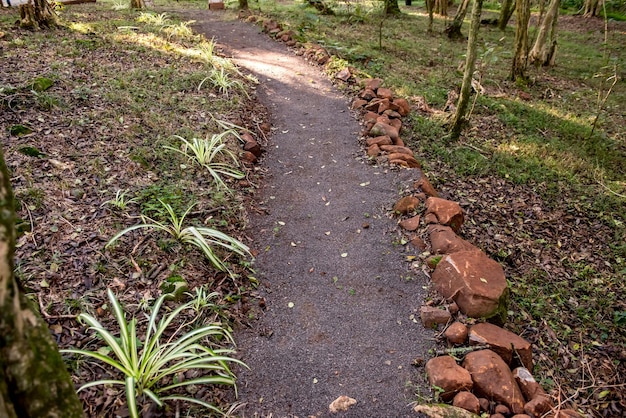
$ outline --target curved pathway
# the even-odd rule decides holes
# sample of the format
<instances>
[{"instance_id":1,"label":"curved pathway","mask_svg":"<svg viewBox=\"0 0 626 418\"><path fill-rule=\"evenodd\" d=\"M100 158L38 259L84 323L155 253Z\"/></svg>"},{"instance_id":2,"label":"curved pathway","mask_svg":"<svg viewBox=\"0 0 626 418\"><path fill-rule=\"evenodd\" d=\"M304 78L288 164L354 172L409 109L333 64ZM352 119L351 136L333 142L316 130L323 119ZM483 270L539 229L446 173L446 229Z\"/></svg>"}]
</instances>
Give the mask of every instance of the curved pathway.
<instances>
[{"instance_id":1,"label":"curved pathway","mask_svg":"<svg viewBox=\"0 0 626 418\"><path fill-rule=\"evenodd\" d=\"M237 413L246 417L329 417L328 405L338 396L347 395L358 400L356 406L332 416L349 417L395 417L416 416L409 404L416 400L415 386L424 384L423 369L412 366L415 358L424 358L432 343L432 334L419 323L419 310L428 280L410 271L394 220L389 217L389 207L399 198L403 185L416 179L408 177L416 170L389 173L385 168L369 165L358 142L359 124L350 113L348 100L336 91L320 71L263 34L257 26L227 19L223 12L207 12L202 16L192 16L198 21L195 29L225 48L237 64L257 76L260 82L258 97L271 110L273 130L262 165L269 171L257 195L258 204L267 208L267 215L253 215L249 235L253 237L259 254L255 262L255 269L261 282L260 291L266 301L266 311L252 329L237 331L238 352L252 370L239 372L239 400L247 404Z\"/></svg>"}]
</instances>

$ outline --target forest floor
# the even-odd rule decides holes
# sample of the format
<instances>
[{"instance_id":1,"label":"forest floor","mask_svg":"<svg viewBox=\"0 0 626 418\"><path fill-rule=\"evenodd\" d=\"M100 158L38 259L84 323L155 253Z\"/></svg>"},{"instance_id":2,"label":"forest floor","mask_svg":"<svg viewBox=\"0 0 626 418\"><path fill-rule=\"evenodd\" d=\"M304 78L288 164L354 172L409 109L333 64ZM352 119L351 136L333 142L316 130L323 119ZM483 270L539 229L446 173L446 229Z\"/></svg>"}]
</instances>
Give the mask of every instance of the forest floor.
<instances>
[{"instance_id":1,"label":"forest floor","mask_svg":"<svg viewBox=\"0 0 626 418\"><path fill-rule=\"evenodd\" d=\"M217 293L212 309L201 316L232 324L239 354L252 370L238 369L241 416L325 416L330 402L340 395L352 396L359 403L342 416L413 416L409 406L426 388L421 364L436 341L419 323L417 312L426 295L427 280L420 270L409 268L417 253L405 245L389 209L415 179L409 171L369 164L359 143L359 122L349 113L349 98L339 93L319 70L260 32L257 26L238 21L231 12L211 12L189 4L157 10L197 21L193 29L218 42L218 48L261 82L249 94L223 93L204 84L207 71L192 54L202 40L185 33L186 25L141 23L133 11L112 11L110 3L69 6L62 13L66 26L35 34L12 27L11 11L2 10L0 32L0 87L2 144L18 201L20 235L16 257L17 273L48 323L60 347L98 347L98 342L74 317L88 311L113 328L104 289L113 288L130 313L139 317L162 291L159 286L169 278L183 276L191 292L203 288ZM516 275L534 271L550 279L572 274L570 264L588 264L589 287L574 289L581 299L611 293L617 285L608 281L618 268L604 259L614 231L585 208L556 208L540 196L541 187L518 186L495 176L457 176L443 161L425 161L429 175L443 196L459 200L468 215L463 234ZM536 305L534 309L563 310L560 326L575 337L566 342L551 329L556 325L536 318L530 306L515 305L514 328L533 343L544 382L554 393L595 416L618 416L626 409L623 395L625 350L619 335L581 335L577 298L562 300L556 295L553 306ZM171 135L199 136L216 130L214 117L248 128L266 149L261 164L247 169L247 179L227 182L234 194L216 190L205 175L164 147L181 145ZM163 219L157 198L169 202L179 214L195 202L189 221L217 228L249 244L256 258L253 264L232 259L235 280L212 269L199 254L165 237L135 233L105 250L104 245L117 232L138 222L140 213ZM126 415L122 387L96 387L80 392L89 416ZM111 372L87 362L72 360L71 367L78 384L109 376ZM548 289L522 282L514 292L540 296L565 285L559 280L547 280ZM223 406L234 400L232 391L200 389L195 395ZM174 416L184 404L159 412L146 403L146 416ZM496 131L499 125L477 118L473 130ZM610 301L616 312L626 312L619 290ZM54 82L47 90L34 89L34 81L44 76ZM114 198L117 190L128 192L125 204ZM15 126L26 126L30 132L12 131ZM189 321L195 314L189 311L180 320Z\"/></svg>"}]
</instances>

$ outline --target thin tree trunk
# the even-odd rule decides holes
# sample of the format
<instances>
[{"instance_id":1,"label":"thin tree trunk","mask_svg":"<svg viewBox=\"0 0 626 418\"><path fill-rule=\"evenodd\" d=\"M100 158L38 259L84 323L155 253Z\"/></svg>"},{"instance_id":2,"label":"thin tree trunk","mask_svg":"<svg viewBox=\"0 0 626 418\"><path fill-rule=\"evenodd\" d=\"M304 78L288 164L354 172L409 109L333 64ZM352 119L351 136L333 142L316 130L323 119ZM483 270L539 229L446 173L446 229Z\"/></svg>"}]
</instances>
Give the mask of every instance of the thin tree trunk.
<instances>
[{"instance_id":1,"label":"thin tree trunk","mask_svg":"<svg viewBox=\"0 0 626 418\"><path fill-rule=\"evenodd\" d=\"M401 14L401 12L397 0L385 0L384 3L384 14L387 15L396 15Z\"/></svg>"},{"instance_id":2,"label":"thin tree trunk","mask_svg":"<svg viewBox=\"0 0 626 418\"><path fill-rule=\"evenodd\" d=\"M586 17L593 17L597 16L600 4L601 6L601 0L585 0L584 7L584 11L583 16Z\"/></svg>"},{"instance_id":3,"label":"thin tree trunk","mask_svg":"<svg viewBox=\"0 0 626 418\"><path fill-rule=\"evenodd\" d=\"M428 32L431 33L433 32L433 24L434 16L433 18L435 0L425 0L425 4L429 15Z\"/></svg>"},{"instance_id":4,"label":"thin tree trunk","mask_svg":"<svg viewBox=\"0 0 626 418\"><path fill-rule=\"evenodd\" d=\"M27 4L19 5L20 21L20 26L30 29L39 30L43 27L48 27L55 26L58 22L58 18L55 11L47 0L31 0Z\"/></svg>"},{"instance_id":5,"label":"thin tree trunk","mask_svg":"<svg viewBox=\"0 0 626 418\"><path fill-rule=\"evenodd\" d=\"M238 0L239 8L239 9L244 10L248 10L249 8L248 0Z\"/></svg>"},{"instance_id":6,"label":"thin tree trunk","mask_svg":"<svg viewBox=\"0 0 626 418\"><path fill-rule=\"evenodd\" d=\"M434 12L442 16L447 16L447 10L448 0L435 0Z\"/></svg>"},{"instance_id":7,"label":"thin tree trunk","mask_svg":"<svg viewBox=\"0 0 626 418\"><path fill-rule=\"evenodd\" d=\"M515 49L510 78L514 81L518 79L525 79L525 73L527 65L528 47L528 25L530 17L530 0L516 0L516 18Z\"/></svg>"},{"instance_id":8,"label":"thin tree trunk","mask_svg":"<svg viewBox=\"0 0 626 418\"><path fill-rule=\"evenodd\" d=\"M14 275L15 225L14 203L9 174L0 150L0 417L19 418L61 417L73 418L83 416L82 406L77 396L72 382L46 324L32 308L30 303L23 293Z\"/></svg>"},{"instance_id":9,"label":"thin tree trunk","mask_svg":"<svg viewBox=\"0 0 626 418\"><path fill-rule=\"evenodd\" d=\"M550 4L544 18L540 23L538 35L528 57L529 63L538 66L547 66L553 64L556 47L556 23L558 19L560 0L551 0Z\"/></svg>"},{"instance_id":10,"label":"thin tree trunk","mask_svg":"<svg viewBox=\"0 0 626 418\"><path fill-rule=\"evenodd\" d=\"M468 41L464 74L458 103L451 130L451 136L452 140L458 140L461 132L467 120L466 115L471 92L471 84L474 71L475 63L477 52L477 43L483 0L474 0L471 22L470 32Z\"/></svg>"},{"instance_id":11,"label":"thin tree trunk","mask_svg":"<svg viewBox=\"0 0 626 418\"><path fill-rule=\"evenodd\" d=\"M501 9L498 21L498 27L501 31L505 31L506 28L510 20L515 9L515 0L503 0Z\"/></svg>"},{"instance_id":12,"label":"thin tree trunk","mask_svg":"<svg viewBox=\"0 0 626 418\"><path fill-rule=\"evenodd\" d=\"M131 0L130 3L131 10L132 9L136 9L140 10L144 8L145 8L145 4L144 0Z\"/></svg>"},{"instance_id":13,"label":"thin tree trunk","mask_svg":"<svg viewBox=\"0 0 626 418\"><path fill-rule=\"evenodd\" d=\"M459 7L452 23L445 31L450 39L460 39L464 37L461 32L461 28L465 18L470 1L471 0L463 0Z\"/></svg>"}]
</instances>

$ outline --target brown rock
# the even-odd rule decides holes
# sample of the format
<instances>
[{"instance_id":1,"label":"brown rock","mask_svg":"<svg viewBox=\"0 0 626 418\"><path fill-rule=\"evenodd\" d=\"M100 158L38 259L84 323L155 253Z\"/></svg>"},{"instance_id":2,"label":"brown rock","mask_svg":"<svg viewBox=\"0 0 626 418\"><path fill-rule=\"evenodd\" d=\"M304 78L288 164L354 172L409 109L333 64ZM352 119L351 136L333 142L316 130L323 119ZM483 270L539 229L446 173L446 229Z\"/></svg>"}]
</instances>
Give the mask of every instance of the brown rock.
<instances>
[{"instance_id":1,"label":"brown rock","mask_svg":"<svg viewBox=\"0 0 626 418\"><path fill-rule=\"evenodd\" d=\"M397 129L390 125L385 124L378 121L369 131L369 136L374 137L379 136L383 136L385 135L390 137L392 141L397 138L398 138L399 134Z\"/></svg>"},{"instance_id":2,"label":"brown rock","mask_svg":"<svg viewBox=\"0 0 626 418\"><path fill-rule=\"evenodd\" d=\"M252 164L256 163L257 159L257 158L252 152L248 151L243 151L240 157L240 160L245 163Z\"/></svg>"},{"instance_id":3,"label":"brown rock","mask_svg":"<svg viewBox=\"0 0 626 418\"><path fill-rule=\"evenodd\" d=\"M453 406L461 408L473 413L478 414L480 411L480 404L476 396L470 392L466 391L462 391L455 396L453 400Z\"/></svg>"},{"instance_id":4,"label":"brown rock","mask_svg":"<svg viewBox=\"0 0 626 418\"><path fill-rule=\"evenodd\" d=\"M584 418L583 415L572 409L563 409L558 411L554 414L554 418Z\"/></svg>"},{"instance_id":5,"label":"brown rock","mask_svg":"<svg viewBox=\"0 0 626 418\"><path fill-rule=\"evenodd\" d=\"M498 316L504 320L508 298L508 287L502 267L496 262L488 257L481 251L462 251L444 256L433 273L431 279L437 289L445 298L455 301L462 312L471 317L479 318L480 317L487 318Z\"/></svg>"},{"instance_id":6,"label":"brown rock","mask_svg":"<svg viewBox=\"0 0 626 418\"><path fill-rule=\"evenodd\" d=\"M448 405L441 404L439 405L418 405L414 407L414 411L423 414L420 416L425 416L431 418L476 418L476 415L470 412L463 409Z\"/></svg>"},{"instance_id":7,"label":"brown rock","mask_svg":"<svg viewBox=\"0 0 626 418\"><path fill-rule=\"evenodd\" d=\"M448 305L448 309L451 313L452 315L456 315L459 311L458 305L454 302L453 302Z\"/></svg>"},{"instance_id":8,"label":"brown rock","mask_svg":"<svg viewBox=\"0 0 626 418\"><path fill-rule=\"evenodd\" d=\"M483 397L494 400L505 405L514 413L524 413L524 401L522 393L517 385L507 364L494 352L490 350L481 350L468 353L465 358L463 366L472 376L474 392L477 396Z\"/></svg>"},{"instance_id":9,"label":"brown rock","mask_svg":"<svg viewBox=\"0 0 626 418\"><path fill-rule=\"evenodd\" d=\"M489 323L481 323L471 326L469 334L469 339L470 345L489 345L489 348L498 354L507 364L511 365L513 358L513 353L516 352L521 360L524 367L529 370L533 368L532 352L531 345L528 341L509 331Z\"/></svg>"},{"instance_id":10,"label":"brown rock","mask_svg":"<svg viewBox=\"0 0 626 418\"><path fill-rule=\"evenodd\" d=\"M467 326L459 322L455 322L449 326L444 333L444 335L449 343L452 344L459 345L463 344L467 341L468 331Z\"/></svg>"},{"instance_id":11,"label":"brown rock","mask_svg":"<svg viewBox=\"0 0 626 418\"><path fill-rule=\"evenodd\" d=\"M291 39L291 37L290 36L285 34L285 35L280 36L280 40L285 43L290 41Z\"/></svg>"},{"instance_id":12,"label":"brown rock","mask_svg":"<svg viewBox=\"0 0 626 418\"><path fill-rule=\"evenodd\" d=\"M385 115L378 115L376 122L382 123L383 124L390 125L391 120Z\"/></svg>"},{"instance_id":13,"label":"brown rock","mask_svg":"<svg viewBox=\"0 0 626 418\"><path fill-rule=\"evenodd\" d=\"M383 81L383 80L378 78L374 78L372 79L368 79L365 83L365 89L369 89L373 91L377 91L378 88L382 85Z\"/></svg>"},{"instance_id":14,"label":"brown rock","mask_svg":"<svg viewBox=\"0 0 626 418\"><path fill-rule=\"evenodd\" d=\"M507 406L503 405L499 404L501 405L497 405L494 410L494 413L498 413L506 416L510 415L511 411L510 410Z\"/></svg>"},{"instance_id":15,"label":"brown rock","mask_svg":"<svg viewBox=\"0 0 626 418\"><path fill-rule=\"evenodd\" d=\"M472 388L472 379L470 373L466 370L458 365L453 357L449 356L441 356L430 359L427 363L425 367L429 380L431 386L436 386L441 388L445 391L440 396L445 401L449 401L457 393L461 391L470 391Z\"/></svg>"},{"instance_id":16,"label":"brown rock","mask_svg":"<svg viewBox=\"0 0 626 418\"><path fill-rule=\"evenodd\" d=\"M394 160L388 160L389 164L392 165L399 166L408 169L410 168L408 163L407 162L403 160L396 159Z\"/></svg>"},{"instance_id":17,"label":"brown rock","mask_svg":"<svg viewBox=\"0 0 626 418\"><path fill-rule=\"evenodd\" d=\"M403 153L408 155L413 156L413 151L407 147L403 147L395 145L385 145L381 146L381 151L385 151L391 153Z\"/></svg>"},{"instance_id":18,"label":"brown rock","mask_svg":"<svg viewBox=\"0 0 626 418\"><path fill-rule=\"evenodd\" d=\"M434 188L423 173L422 173L420 179L414 183L414 188L417 189L421 190L426 194L433 197L438 197L438 194Z\"/></svg>"},{"instance_id":19,"label":"brown rock","mask_svg":"<svg viewBox=\"0 0 626 418\"><path fill-rule=\"evenodd\" d=\"M383 98L389 100L393 98L393 94L392 90L387 88L383 88L379 87L376 91L378 97Z\"/></svg>"},{"instance_id":20,"label":"brown rock","mask_svg":"<svg viewBox=\"0 0 626 418\"><path fill-rule=\"evenodd\" d=\"M534 398L528 402L524 405L524 412L532 417L536 417L535 418L543 416L547 412L548 412L552 409L554 405L550 398L546 395L539 395Z\"/></svg>"},{"instance_id":21,"label":"brown rock","mask_svg":"<svg viewBox=\"0 0 626 418\"><path fill-rule=\"evenodd\" d=\"M393 104L397 106L397 109L394 109L402 116L406 116L409 114L410 110L410 106L407 100L403 98L396 98L393 100Z\"/></svg>"},{"instance_id":22,"label":"brown rock","mask_svg":"<svg viewBox=\"0 0 626 418\"><path fill-rule=\"evenodd\" d=\"M414 231L419 227L419 223L421 218L419 214L408 219L406 219L400 222L400 227L408 231Z\"/></svg>"},{"instance_id":23,"label":"brown rock","mask_svg":"<svg viewBox=\"0 0 626 418\"><path fill-rule=\"evenodd\" d=\"M380 115L378 114L381 101L380 99L374 98L365 106L365 109L370 112L376 113L377 117L378 116Z\"/></svg>"},{"instance_id":24,"label":"brown rock","mask_svg":"<svg viewBox=\"0 0 626 418\"><path fill-rule=\"evenodd\" d=\"M345 82L347 82L350 78L352 75L349 69L348 68L344 68L335 74L335 78L339 79Z\"/></svg>"},{"instance_id":25,"label":"brown rock","mask_svg":"<svg viewBox=\"0 0 626 418\"><path fill-rule=\"evenodd\" d=\"M433 225L429 225L429 235L431 243L432 252L436 254L449 254L461 251L471 251L479 249L469 242L457 236L451 228L444 225L435 224Z\"/></svg>"},{"instance_id":26,"label":"brown rock","mask_svg":"<svg viewBox=\"0 0 626 418\"><path fill-rule=\"evenodd\" d=\"M292 47L297 45L297 41L292 39L286 42L286 44L287 46Z\"/></svg>"},{"instance_id":27,"label":"brown rock","mask_svg":"<svg viewBox=\"0 0 626 418\"><path fill-rule=\"evenodd\" d=\"M463 223L464 219L463 211L458 203L456 202L436 197L431 197L426 202L427 213L435 213L440 224L447 225L451 227L456 232L459 230Z\"/></svg>"},{"instance_id":28,"label":"brown rock","mask_svg":"<svg viewBox=\"0 0 626 418\"><path fill-rule=\"evenodd\" d=\"M380 114L382 114L389 109L390 104L389 99L388 99L384 98L386 99L381 99L379 103L377 112ZM389 119L387 115L382 115L384 116L388 119Z\"/></svg>"},{"instance_id":29,"label":"brown rock","mask_svg":"<svg viewBox=\"0 0 626 418\"><path fill-rule=\"evenodd\" d=\"M397 137L393 142L394 145L401 147L405 147L405 143L403 141L400 137Z\"/></svg>"},{"instance_id":30,"label":"brown rock","mask_svg":"<svg viewBox=\"0 0 626 418\"><path fill-rule=\"evenodd\" d=\"M342 411L346 411L358 402L354 399L344 395L342 395L333 401L329 406L329 413L336 413Z\"/></svg>"},{"instance_id":31,"label":"brown rock","mask_svg":"<svg viewBox=\"0 0 626 418\"><path fill-rule=\"evenodd\" d=\"M367 152L368 157L374 158L380 155L381 151L378 145L376 144L372 144L372 145L368 147Z\"/></svg>"},{"instance_id":32,"label":"brown rock","mask_svg":"<svg viewBox=\"0 0 626 418\"><path fill-rule=\"evenodd\" d=\"M363 99L364 100L369 101L377 97L374 91L370 89L366 89L360 93L359 98Z\"/></svg>"},{"instance_id":33,"label":"brown rock","mask_svg":"<svg viewBox=\"0 0 626 418\"><path fill-rule=\"evenodd\" d=\"M529 415L525 414L514 414L516 415L512 415L511 418L529 418Z\"/></svg>"},{"instance_id":34,"label":"brown rock","mask_svg":"<svg viewBox=\"0 0 626 418\"><path fill-rule=\"evenodd\" d=\"M410 155L403 153L393 153L389 155L389 161L392 162L395 160L403 161L407 163L408 167L413 168L421 168L421 166L417 160L411 155Z\"/></svg>"},{"instance_id":35,"label":"brown rock","mask_svg":"<svg viewBox=\"0 0 626 418\"><path fill-rule=\"evenodd\" d=\"M495 413L490 415L490 418L506 418L503 414L497 413Z\"/></svg>"},{"instance_id":36,"label":"brown rock","mask_svg":"<svg viewBox=\"0 0 626 418\"><path fill-rule=\"evenodd\" d=\"M438 224L438 221L436 215L432 214L426 214L424 217L425 223L428 225L434 224Z\"/></svg>"},{"instance_id":37,"label":"brown rock","mask_svg":"<svg viewBox=\"0 0 626 418\"><path fill-rule=\"evenodd\" d=\"M397 119L401 118L401 115L396 111L391 109L391 108L384 111L383 114L393 120L393 119ZM391 103L390 106L392 105Z\"/></svg>"},{"instance_id":38,"label":"brown rock","mask_svg":"<svg viewBox=\"0 0 626 418\"><path fill-rule=\"evenodd\" d=\"M355 99L352 104L351 108L354 110L356 110L364 107L364 106L369 102L363 99Z\"/></svg>"},{"instance_id":39,"label":"brown rock","mask_svg":"<svg viewBox=\"0 0 626 418\"><path fill-rule=\"evenodd\" d=\"M399 119L390 119L389 122L390 125L397 129L397 130L400 135L402 128L402 121Z\"/></svg>"},{"instance_id":40,"label":"brown rock","mask_svg":"<svg viewBox=\"0 0 626 418\"><path fill-rule=\"evenodd\" d=\"M512 372L515 379L523 394L525 399L529 401L538 396L547 396L540 384L536 382L536 381L528 369L524 367L516 367Z\"/></svg>"},{"instance_id":41,"label":"brown rock","mask_svg":"<svg viewBox=\"0 0 626 418\"><path fill-rule=\"evenodd\" d=\"M256 140L252 139L250 140L246 140L246 141L243 147L244 151L248 151L255 155L257 157L261 156L262 151L261 147Z\"/></svg>"},{"instance_id":42,"label":"brown rock","mask_svg":"<svg viewBox=\"0 0 626 418\"><path fill-rule=\"evenodd\" d=\"M421 251L424 251L427 247L426 243L418 236L414 237L410 240L411 245L412 245Z\"/></svg>"},{"instance_id":43,"label":"brown rock","mask_svg":"<svg viewBox=\"0 0 626 418\"><path fill-rule=\"evenodd\" d=\"M375 144L379 146L384 145L391 145L392 143L391 139L389 136L383 135L384 136L380 136L372 138L367 138L366 143L368 147Z\"/></svg>"},{"instance_id":44,"label":"brown rock","mask_svg":"<svg viewBox=\"0 0 626 418\"><path fill-rule=\"evenodd\" d=\"M393 212L401 214L406 214L415 210L420 204L420 200L412 196L407 196L402 198L395 204L393 208Z\"/></svg>"},{"instance_id":45,"label":"brown rock","mask_svg":"<svg viewBox=\"0 0 626 418\"><path fill-rule=\"evenodd\" d=\"M491 412L490 403L490 402L488 399L484 398L479 398L479 402L481 406L481 410L485 412Z\"/></svg>"},{"instance_id":46,"label":"brown rock","mask_svg":"<svg viewBox=\"0 0 626 418\"><path fill-rule=\"evenodd\" d=\"M435 328L441 324L447 324L451 319L450 313L446 310L440 309L436 307L428 306L421 306L420 309L420 317L424 327L429 328Z\"/></svg>"},{"instance_id":47,"label":"brown rock","mask_svg":"<svg viewBox=\"0 0 626 418\"><path fill-rule=\"evenodd\" d=\"M368 111L363 117L364 121L376 121L377 117L378 119L378 114L374 112Z\"/></svg>"}]
</instances>

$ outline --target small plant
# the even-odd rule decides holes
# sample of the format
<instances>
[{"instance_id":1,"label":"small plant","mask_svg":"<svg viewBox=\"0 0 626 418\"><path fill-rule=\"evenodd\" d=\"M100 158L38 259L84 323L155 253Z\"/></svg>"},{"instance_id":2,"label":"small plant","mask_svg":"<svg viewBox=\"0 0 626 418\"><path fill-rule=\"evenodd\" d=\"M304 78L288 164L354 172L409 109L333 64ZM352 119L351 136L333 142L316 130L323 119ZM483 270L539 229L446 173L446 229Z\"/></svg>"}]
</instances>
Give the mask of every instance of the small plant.
<instances>
[{"instance_id":1,"label":"small plant","mask_svg":"<svg viewBox=\"0 0 626 418\"><path fill-rule=\"evenodd\" d=\"M165 13L157 14L151 13L143 12L136 18L137 22L144 23L151 25L158 26L164 26L168 25L170 21L169 16Z\"/></svg>"},{"instance_id":2,"label":"small plant","mask_svg":"<svg viewBox=\"0 0 626 418\"><path fill-rule=\"evenodd\" d=\"M164 148L181 153L191 160L196 162L207 169L215 182L218 188L228 188L222 178L222 175L240 180L246 175L232 166L238 164L236 156L225 147L224 139L227 135L239 136L234 130L228 130L219 134L214 134L208 139L203 139L193 138L190 142L181 136L175 135L175 137L183 141L182 150L167 146ZM232 161L233 165L223 162L218 161L220 156L224 156Z\"/></svg>"},{"instance_id":3,"label":"small plant","mask_svg":"<svg viewBox=\"0 0 626 418\"><path fill-rule=\"evenodd\" d=\"M195 288L195 294L188 292L186 293L193 298L191 302L191 306L194 311L199 315L203 312L202 311L208 308L215 310L219 307L216 304L211 302L211 300L220 296L219 292L209 292L206 286L200 286Z\"/></svg>"},{"instance_id":4,"label":"small plant","mask_svg":"<svg viewBox=\"0 0 626 418\"><path fill-rule=\"evenodd\" d=\"M162 223L143 215L141 217L143 223L126 228L114 236L106 245L107 248L128 232L138 229L154 229L164 231L179 241L186 244L191 244L199 248L214 267L221 271L230 272L222 260L220 260L214 252L212 246L217 245L242 256L249 254L249 248L244 244L236 239L213 228L189 226L183 228L183 224L186 216L195 205L191 205L180 218L178 217L170 205L158 199L160 203L167 212L169 216L169 223Z\"/></svg>"},{"instance_id":5,"label":"small plant","mask_svg":"<svg viewBox=\"0 0 626 418\"><path fill-rule=\"evenodd\" d=\"M202 384L219 384L236 386L236 378L227 363L236 363L246 367L244 363L229 356L235 350L208 347L201 342L209 338L223 339L233 344L232 336L219 324L206 325L182 335L178 335L185 326L191 325L194 321L178 326L172 335L164 335L170 324L185 310L191 307L191 302L182 305L157 321L160 309L165 299L165 295L159 298L152 309L145 336L142 341L137 334L137 317L127 322L121 304L109 288L107 292L119 329L119 337L116 337L90 314L79 314L79 320L84 321L107 345L96 351L73 349L60 350L64 353L71 353L89 357L112 366L124 374L125 380L106 379L87 383L81 386L78 391L97 385L125 385L128 409L132 418L138 418L137 398L146 396L161 407L168 401L185 401L199 404L213 411L221 413L218 408L202 400L177 394L163 395L176 388ZM184 372L191 369L200 369L209 373L196 379L184 380Z\"/></svg>"},{"instance_id":6,"label":"small plant","mask_svg":"<svg viewBox=\"0 0 626 418\"><path fill-rule=\"evenodd\" d=\"M127 199L126 196L127 191L122 190L118 189L114 198L104 202L101 206L102 207L105 205L111 205L121 210L126 210L129 204L133 203L137 203L138 199L134 198Z\"/></svg>"},{"instance_id":7,"label":"small plant","mask_svg":"<svg viewBox=\"0 0 626 418\"><path fill-rule=\"evenodd\" d=\"M245 84L241 81L233 78L230 72L228 72L224 67L212 69L210 75L201 81L198 87L199 92L204 83L208 81L218 90L218 92L228 98L231 89L238 90L243 93L248 97Z\"/></svg>"}]
</instances>

